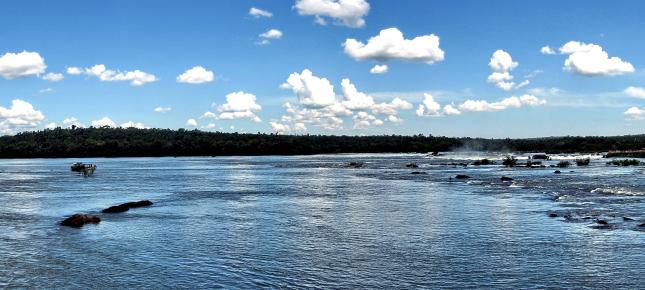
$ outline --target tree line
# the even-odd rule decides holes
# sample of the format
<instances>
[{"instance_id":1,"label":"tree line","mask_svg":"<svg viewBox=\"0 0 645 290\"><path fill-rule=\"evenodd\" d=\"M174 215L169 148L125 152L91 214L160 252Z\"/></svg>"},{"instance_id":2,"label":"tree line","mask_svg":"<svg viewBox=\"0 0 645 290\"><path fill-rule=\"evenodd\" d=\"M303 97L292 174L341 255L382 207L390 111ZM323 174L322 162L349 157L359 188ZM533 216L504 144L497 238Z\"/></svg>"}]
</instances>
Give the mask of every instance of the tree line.
<instances>
[{"instance_id":1,"label":"tree line","mask_svg":"<svg viewBox=\"0 0 645 290\"><path fill-rule=\"evenodd\" d=\"M402 136L398 135L355 136L313 135L284 135L257 133L251 134L212 132L189 130L118 128L91 128L60 128L31 132L24 132L11 136L0 136L0 158L95 157L147 157L170 156L219 156L242 155L298 155L344 153L398 153L413 152L424 153L459 150L519 152L571 153L576 152L602 152L618 150L632 150L645 148L645 135L614 136L608 137L558 137L519 139L460 138L425 135Z\"/></svg>"}]
</instances>

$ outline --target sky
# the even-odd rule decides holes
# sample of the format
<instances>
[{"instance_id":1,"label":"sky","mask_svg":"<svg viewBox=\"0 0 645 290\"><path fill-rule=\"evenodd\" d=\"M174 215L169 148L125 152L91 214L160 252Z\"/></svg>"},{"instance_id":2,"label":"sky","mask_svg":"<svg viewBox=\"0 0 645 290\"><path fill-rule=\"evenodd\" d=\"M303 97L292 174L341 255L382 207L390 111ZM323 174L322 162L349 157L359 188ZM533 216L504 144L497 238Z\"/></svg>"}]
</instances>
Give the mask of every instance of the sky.
<instances>
[{"instance_id":1,"label":"sky","mask_svg":"<svg viewBox=\"0 0 645 290\"><path fill-rule=\"evenodd\" d=\"M211 1L24 1L3 2L0 12L0 135L59 127L94 127L183 128L207 131L292 134L377 135L385 134L486 137L491 138L579 135L620 135L645 133L645 25L644 1L471 1L302 0L262 1L231 0Z\"/></svg>"}]
</instances>

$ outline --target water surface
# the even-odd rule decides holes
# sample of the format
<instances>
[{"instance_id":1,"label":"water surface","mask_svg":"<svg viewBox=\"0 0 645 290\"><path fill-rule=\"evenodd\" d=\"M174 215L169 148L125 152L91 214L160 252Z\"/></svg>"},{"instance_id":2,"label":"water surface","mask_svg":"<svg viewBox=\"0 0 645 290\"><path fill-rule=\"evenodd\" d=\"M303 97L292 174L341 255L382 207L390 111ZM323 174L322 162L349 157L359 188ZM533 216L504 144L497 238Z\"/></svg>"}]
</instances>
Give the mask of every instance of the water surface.
<instances>
[{"instance_id":1,"label":"water surface","mask_svg":"<svg viewBox=\"0 0 645 290\"><path fill-rule=\"evenodd\" d=\"M601 159L594 159L589 167L571 167L556 175L550 167L540 169L504 168L498 165L474 167L454 165L483 157L460 153L437 157L416 154L358 155L274 157L128 158L82 160L99 165L93 177L85 177L68 171L73 159L1 160L0 170L0 288L294 288L515 288L640 289L645 285L645 235L639 224L645 222L645 167L610 167ZM76 212L99 214L103 222L77 229L59 227L60 220ZM150 208L133 209L121 214L100 214L108 206L147 198L156 203ZM465 182L448 179L459 173L473 177ZM363 162L363 168L346 168L349 162ZM608 220L609 227L598 228L595 220ZM498 180L503 175L515 178L511 183ZM406 168L409 162L416 162L420 168ZM555 213L560 217L550 218L548 213Z\"/></svg>"}]
</instances>

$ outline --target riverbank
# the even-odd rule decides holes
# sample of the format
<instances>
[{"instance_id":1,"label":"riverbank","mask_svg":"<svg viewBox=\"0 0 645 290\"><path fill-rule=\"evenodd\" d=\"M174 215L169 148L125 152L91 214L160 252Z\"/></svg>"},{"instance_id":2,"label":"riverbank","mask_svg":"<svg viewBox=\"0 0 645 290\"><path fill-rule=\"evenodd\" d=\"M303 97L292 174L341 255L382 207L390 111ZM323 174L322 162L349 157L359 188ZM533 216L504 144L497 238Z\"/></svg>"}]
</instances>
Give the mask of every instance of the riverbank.
<instances>
[{"instance_id":1,"label":"riverbank","mask_svg":"<svg viewBox=\"0 0 645 290\"><path fill-rule=\"evenodd\" d=\"M614 136L600 137L596 136L580 137L569 136L522 139L491 139L460 137L462 138L425 135L402 136L396 135L364 136L303 135L246 134L162 129L104 128L49 129L35 132L26 132L11 136L0 137L0 158L57 158L80 157L153 157L176 156L247 156L270 155L302 155L348 153L423 153L461 151L569 153L594 153L614 151L632 151L645 149L645 135Z\"/></svg>"}]
</instances>

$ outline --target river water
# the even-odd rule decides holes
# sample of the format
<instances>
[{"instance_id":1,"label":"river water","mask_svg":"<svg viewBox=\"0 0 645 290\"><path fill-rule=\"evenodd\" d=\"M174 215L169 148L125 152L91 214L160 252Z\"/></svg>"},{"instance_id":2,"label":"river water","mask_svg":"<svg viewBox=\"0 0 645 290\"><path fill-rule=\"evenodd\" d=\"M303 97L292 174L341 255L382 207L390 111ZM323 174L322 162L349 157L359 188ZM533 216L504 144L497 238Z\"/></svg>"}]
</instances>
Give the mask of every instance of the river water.
<instances>
[{"instance_id":1,"label":"river water","mask_svg":"<svg viewBox=\"0 0 645 290\"><path fill-rule=\"evenodd\" d=\"M317 288L321 289L394 288L509 288L641 289L645 288L645 227L638 226L645 222L645 167L620 167L605 165L606 160L593 155L590 166L565 168L557 175L549 165L578 156L556 156L542 168L505 168L500 165L462 167L458 164L484 157L499 161L501 154L456 153L435 157L419 154L398 154L237 157L0 160L0 288L95 288L191 288ZM77 229L58 226L62 219L74 213L98 214L102 223ZM100 214L101 208L142 199L152 200L155 205L118 214ZM88 178L70 171L69 164L80 161L98 164L98 170ZM471 176L466 180L450 179L459 173ZM347 167L349 161L364 165L360 168ZM500 176L513 177L513 181L501 182ZM415 161L419 169L404 166ZM607 221L608 225L598 225L597 220Z\"/></svg>"}]
</instances>

